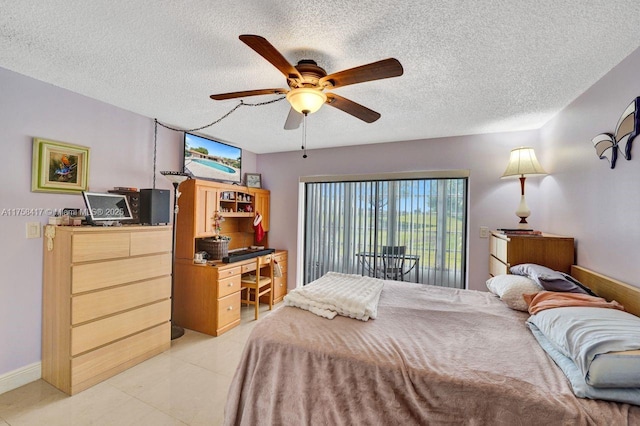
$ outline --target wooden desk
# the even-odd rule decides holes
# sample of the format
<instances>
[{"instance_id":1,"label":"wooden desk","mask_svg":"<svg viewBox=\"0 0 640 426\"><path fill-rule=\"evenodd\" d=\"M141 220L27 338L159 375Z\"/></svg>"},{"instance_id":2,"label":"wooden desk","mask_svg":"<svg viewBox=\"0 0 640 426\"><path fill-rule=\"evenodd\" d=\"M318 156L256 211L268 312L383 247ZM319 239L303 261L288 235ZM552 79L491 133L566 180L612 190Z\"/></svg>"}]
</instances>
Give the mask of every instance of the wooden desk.
<instances>
[{"instance_id":1,"label":"wooden desk","mask_svg":"<svg viewBox=\"0 0 640 426\"><path fill-rule=\"evenodd\" d=\"M177 259L175 265L175 275L173 307L173 320L176 325L210 335L218 336L240 324L240 304L241 274L255 270L256 260L254 258L228 264L216 261L205 264L197 264L190 260L182 259ZM265 256L270 258L287 252L280 250Z\"/></svg>"}]
</instances>

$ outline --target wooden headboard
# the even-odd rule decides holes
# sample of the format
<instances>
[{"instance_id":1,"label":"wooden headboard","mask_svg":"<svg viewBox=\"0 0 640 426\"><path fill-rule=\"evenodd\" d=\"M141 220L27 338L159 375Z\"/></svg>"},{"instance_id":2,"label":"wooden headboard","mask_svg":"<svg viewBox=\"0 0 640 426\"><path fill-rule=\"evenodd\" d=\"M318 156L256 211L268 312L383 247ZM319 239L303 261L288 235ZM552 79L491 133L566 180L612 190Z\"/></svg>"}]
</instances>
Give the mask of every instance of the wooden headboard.
<instances>
[{"instance_id":1,"label":"wooden headboard","mask_svg":"<svg viewBox=\"0 0 640 426\"><path fill-rule=\"evenodd\" d=\"M630 285L576 265L572 265L571 270L571 275L590 289L599 296L604 298L609 301L616 300L624 306L626 311L640 317L640 288L636 287Z\"/></svg>"}]
</instances>

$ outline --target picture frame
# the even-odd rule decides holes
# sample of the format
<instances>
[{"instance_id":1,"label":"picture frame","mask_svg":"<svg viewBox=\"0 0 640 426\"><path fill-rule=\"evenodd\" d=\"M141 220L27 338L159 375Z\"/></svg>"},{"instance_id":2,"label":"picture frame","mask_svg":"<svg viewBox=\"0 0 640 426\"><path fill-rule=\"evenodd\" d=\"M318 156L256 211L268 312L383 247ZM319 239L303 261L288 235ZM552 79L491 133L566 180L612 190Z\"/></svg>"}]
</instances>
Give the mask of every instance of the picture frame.
<instances>
[{"instance_id":1,"label":"picture frame","mask_svg":"<svg viewBox=\"0 0 640 426\"><path fill-rule=\"evenodd\" d=\"M245 183L247 187L254 188L260 188L262 187L261 180L261 174L251 173L245 173Z\"/></svg>"},{"instance_id":2,"label":"picture frame","mask_svg":"<svg viewBox=\"0 0 640 426\"><path fill-rule=\"evenodd\" d=\"M32 180L32 192L80 193L88 189L88 177L90 148L72 144L39 138L33 138Z\"/></svg>"}]
</instances>

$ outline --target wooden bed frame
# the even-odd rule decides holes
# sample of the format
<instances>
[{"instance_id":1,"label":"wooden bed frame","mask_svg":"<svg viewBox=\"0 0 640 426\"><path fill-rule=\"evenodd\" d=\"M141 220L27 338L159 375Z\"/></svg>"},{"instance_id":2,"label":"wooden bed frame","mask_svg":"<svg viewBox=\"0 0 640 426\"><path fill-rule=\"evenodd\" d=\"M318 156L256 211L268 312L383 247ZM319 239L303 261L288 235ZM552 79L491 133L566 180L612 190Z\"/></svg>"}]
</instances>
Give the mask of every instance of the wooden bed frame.
<instances>
[{"instance_id":1,"label":"wooden bed frame","mask_svg":"<svg viewBox=\"0 0 640 426\"><path fill-rule=\"evenodd\" d=\"M640 317L640 288L636 287L630 285L582 267L576 265L572 265L571 270L571 275L590 289L599 296L604 298L609 301L615 300L623 305L626 311Z\"/></svg>"}]
</instances>

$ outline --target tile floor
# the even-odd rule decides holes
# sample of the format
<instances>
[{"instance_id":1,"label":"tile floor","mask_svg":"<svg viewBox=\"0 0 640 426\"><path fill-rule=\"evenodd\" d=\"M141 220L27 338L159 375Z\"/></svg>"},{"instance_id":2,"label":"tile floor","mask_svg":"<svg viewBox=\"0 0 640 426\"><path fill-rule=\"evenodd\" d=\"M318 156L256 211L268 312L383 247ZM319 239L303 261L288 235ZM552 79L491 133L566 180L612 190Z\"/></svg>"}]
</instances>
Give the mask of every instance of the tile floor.
<instances>
[{"instance_id":1,"label":"tile floor","mask_svg":"<svg viewBox=\"0 0 640 426\"><path fill-rule=\"evenodd\" d=\"M217 338L189 330L182 337L173 341L170 349L101 383L70 397L42 380L36 381L0 395L0 426L113 425L121 426L130 425L217 425L222 423L226 395L247 337L255 324L253 307L242 307L242 324ZM261 310L260 318L269 313L266 304Z\"/></svg>"}]
</instances>

